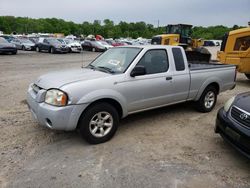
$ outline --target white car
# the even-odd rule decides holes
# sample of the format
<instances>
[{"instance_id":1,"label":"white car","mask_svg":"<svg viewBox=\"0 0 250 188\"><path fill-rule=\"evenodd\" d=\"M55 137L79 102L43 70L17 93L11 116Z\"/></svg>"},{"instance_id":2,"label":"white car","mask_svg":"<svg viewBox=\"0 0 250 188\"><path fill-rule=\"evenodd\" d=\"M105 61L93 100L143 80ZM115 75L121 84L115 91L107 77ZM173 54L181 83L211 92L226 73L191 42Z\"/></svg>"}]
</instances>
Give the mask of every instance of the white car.
<instances>
[{"instance_id":1,"label":"white car","mask_svg":"<svg viewBox=\"0 0 250 188\"><path fill-rule=\"evenodd\" d=\"M113 47L113 46L104 41L96 41L97 43L104 47L105 47L106 51L107 50Z\"/></svg>"},{"instance_id":2,"label":"white car","mask_svg":"<svg viewBox=\"0 0 250 188\"><path fill-rule=\"evenodd\" d=\"M78 42L74 40L70 39L58 39L61 43L66 44L70 51L68 52L81 52L82 50L81 44Z\"/></svg>"}]
</instances>

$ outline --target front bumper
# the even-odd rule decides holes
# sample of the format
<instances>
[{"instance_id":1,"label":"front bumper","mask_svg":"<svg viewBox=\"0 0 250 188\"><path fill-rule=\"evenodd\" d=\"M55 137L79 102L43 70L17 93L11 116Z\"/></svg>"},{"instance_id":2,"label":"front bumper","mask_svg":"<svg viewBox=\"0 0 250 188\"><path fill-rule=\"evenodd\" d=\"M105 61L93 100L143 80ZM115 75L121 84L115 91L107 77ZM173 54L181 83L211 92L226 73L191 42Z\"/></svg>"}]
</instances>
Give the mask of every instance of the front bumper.
<instances>
[{"instance_id":1,"label":"front bumper","mask_svg":"<svg viewBox=\"0 0 250 188\"><path fill-rule=\"evenodd\" d=\"M17 51L17 49L15 48L0 48L0 53L16 53Z\"/></svg>"},{"instance_id":2,"label":"front bumper","mask_svg":"<svg viewBox=\"0 0 250 188\"><path fill-rule=\"evenodd\" d=\"M215 132L220 134L223 138L225 140L231 144L237 150L248 158L250 159L250 135L249 137L250 130L246 129L230 119L230 118L227 117L226 113L222 107L218 112L216 121Z\"/></svg>"},{"instance_id":3,"label":"front bumper","mask_svg":"<svg viewBox=\"0 0 250 188\"><path fill-rule=\"evenodd\" d=\"M36 50L35 49L35 46L25 46L25 50L32 51Z\"/></svg>"},{"instance_id":4,"label":"front bumper","mask_svg":"<svg viewBox=\"0 0 250 188\"><path fill-rule=\"evenodd\" d=\"M68 53L69 52L69 48L55 48L55 52L62 53Z\"/></svg>"},{"instance_id":5,"label":"front bumper","mask_svg":"<svg viewBox=\"0 0 250 188\"><path fill-rule=\"evenodd\" d=\"M71 47L71 51L74 52L81 52L82 50L82 48L80 47Z\"/></svg>"},{"instance_id":6,"label":"front bumper","mask_svg":"<svg viewBox=\"0 0 250 188\"><path fill-rule=\"evenodd\" d=\"M67 131L76 129L78 122L79 119L83 111L87 106L87 104L75 105L70 105L62 107L53 106L40 101L42 97L43 99L45 95L46 90L41 90L37 92L36 94L30 86L27 95L27 103L30 111L31 111L33 118L37 121L39 125L50 128L50 129L61 130L65 130Z\"/></svg>"}]
</instances>

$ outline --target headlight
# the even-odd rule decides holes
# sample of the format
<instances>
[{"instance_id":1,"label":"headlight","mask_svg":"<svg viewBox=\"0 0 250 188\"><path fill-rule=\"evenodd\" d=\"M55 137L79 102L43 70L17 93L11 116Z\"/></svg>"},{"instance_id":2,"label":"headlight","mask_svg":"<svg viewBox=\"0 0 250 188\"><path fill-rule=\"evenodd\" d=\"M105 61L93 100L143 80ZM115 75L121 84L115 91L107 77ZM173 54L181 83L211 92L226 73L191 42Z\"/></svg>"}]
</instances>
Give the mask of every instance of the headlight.
<instances>
[{"instance_id":1,"label":"headlight","mask_svg":"<svg viewBox=\"0 0 250 188\"><path fill-rule=\"evenodd\" d=\"M55 89L51 89L47 91L45 97L45 103L50 104L56 106L63 106L67 105L67 103L68 99L67 94L62 91Z\"/></svg>"},{"instance_id":2,"label":"headlight","mask_svg":"<svg viewBox=\"0 0 250 188\"><path fill-rule=\"evenodd\" d=\"M235 99L235 96L231 98L225 103L224 108L225 112L229 112L228 111L230 108Z\"/></svg>"}]
</instances>

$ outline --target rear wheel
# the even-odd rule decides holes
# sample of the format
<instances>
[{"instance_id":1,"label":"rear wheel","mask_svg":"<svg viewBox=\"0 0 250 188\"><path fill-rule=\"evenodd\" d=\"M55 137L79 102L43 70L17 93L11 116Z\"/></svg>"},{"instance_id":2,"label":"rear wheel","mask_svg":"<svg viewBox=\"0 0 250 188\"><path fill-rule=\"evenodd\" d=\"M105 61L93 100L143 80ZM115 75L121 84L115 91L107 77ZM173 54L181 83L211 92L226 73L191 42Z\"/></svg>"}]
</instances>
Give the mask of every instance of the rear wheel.
<instances>
[{"instance_id":1,"label":"rear wheel","mask_svg":"<svg viewBox=\"0 0 250 188\"><path fill-rule=\"evenodd\" d=\"M93 144L99 144L107 141L111 139L114 135L117 129L119 122L119 118L117 110L111 105L107 103L98 103L89 107L85 113L81 116L79 123L80 128L80 132L83 137L88 143Z\"/></svg>"},{"instance_id":2,"label":"rear wheel","mask_svg":"<svg viewBox=\"0 0 250 188\"><path fill-rule=\"evenodd\" d=\"M250 78L250 74L245 74L245 75L249 80Z\"/></svg>"},{"instance_id":3,"label":"rear wheel","mask_svg":"<svg viewBox=\"0 0 250 188\"><path fill-rule=\"evenodd\" d=\"M204 91L201 96L199 100L196 103L196 107L198 111L206 113L204 112L211 112L215 105L217 100L217 96L218 92L214 86L208 86Z\"/></svg>"}]
</instances>

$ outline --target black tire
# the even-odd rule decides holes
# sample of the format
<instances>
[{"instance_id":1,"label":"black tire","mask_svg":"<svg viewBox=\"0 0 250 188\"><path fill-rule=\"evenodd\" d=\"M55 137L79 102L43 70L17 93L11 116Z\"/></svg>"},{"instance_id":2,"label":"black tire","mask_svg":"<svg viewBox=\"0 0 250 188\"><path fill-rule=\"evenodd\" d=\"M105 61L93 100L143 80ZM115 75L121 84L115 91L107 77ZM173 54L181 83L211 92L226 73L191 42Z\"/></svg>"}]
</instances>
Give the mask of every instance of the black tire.
<instances>
[{"instance_id":1,"label":"black tire","mask_svg":"<svg viewBox=\"0 0 250 188\"><path fill-rule=\"evenodd\" d=\"M116 131L119 124L119 116L117 110L111 105L107 103L101 102L103 103L97 103L92 105L84 112L80 118L79 123L80 133L82 136L88 143L93 144L98 144L103 143L111 139L114 135ZM112 117L112 121L104 123L105 119L106 118L102 117L99 119L98 113L99 115L101 113L105 113L109 114L111 118L106 120L109 121ZM106 123L110 123L113 125L111 126L107 127L104 124ZM101 129L102 129L103 134L107 134L103 136L102 137ZM91 132L91 129L95 129L96 127L96 131L92 130L94 133ZM99 125L98 122L101 124L100 120L101 122L102 120L103 125ZM99 133L99 136L95 136L94 134L98 135ZM96 123L91 123L91 122L95 122ZM105 126L106 128L104 129Z\"/></svg>"},{"instance_id":2,"label":"black tire","mask_svg":"<svg viewBox=\"0 0 250 188\"><path fill-rule=\"evenodd\" d=\"M212 111L215 105L216 105L218 92L214 86L208 86L203 92L200 98L197 102L195 102L196 109L199 111L204 113Z\"/></svg>"},{"instance_id":3,"label":"black tire","mask_svg":"<svg viewBox=\"0 0 250 188\"><path fill-rule=\"evenodd\" d=\"M26 50L25 46L22 46L22 50L25 51L26 51Z\"/></svg>"},{"instance_id":4,"label":"black tire","mask_svg":"<svg viewBox=\"0 0 250 188\"><path fill-rule=\"evenodd\" d=\"M36 52L41 52L40 48L37 46L36 48Z\"/></svg>"},{"instance_id":5,"label":"black tire","mask_svg":"<svg viewBox=\"0 0 250 188\"><path fill-rule=\"evenodd\" d=\"M250 78L250 74L245 74L245 75L249 80Z\"/></svg>"},{"instance_id":6,"label":"black tire","mask_svg":"<svg viewBox=\"0 0 250 188\"><path fill-rule=\"evenodd\" d=\"M55 53L55 50L52 46L49 51L52 55L53 54Z\"/></svg>"},{"instance_id":7,"label":"black tire","mask_svg":"<svg viewBox=\"0 0 250 188\"><path fill-rule=\"evenodd\" d=\"M15 51L10 54L15 55L17 54L17 51Z\"/></svg>"}]
</instances>

